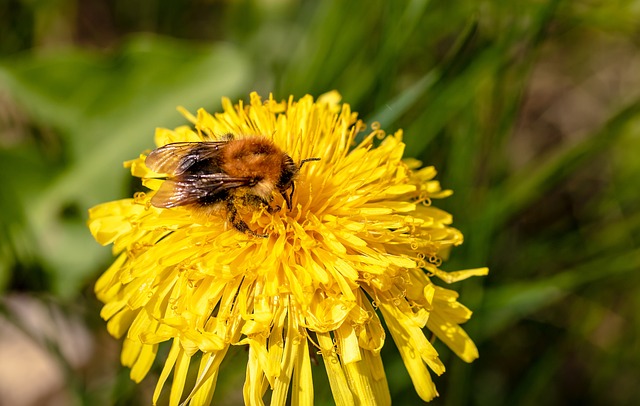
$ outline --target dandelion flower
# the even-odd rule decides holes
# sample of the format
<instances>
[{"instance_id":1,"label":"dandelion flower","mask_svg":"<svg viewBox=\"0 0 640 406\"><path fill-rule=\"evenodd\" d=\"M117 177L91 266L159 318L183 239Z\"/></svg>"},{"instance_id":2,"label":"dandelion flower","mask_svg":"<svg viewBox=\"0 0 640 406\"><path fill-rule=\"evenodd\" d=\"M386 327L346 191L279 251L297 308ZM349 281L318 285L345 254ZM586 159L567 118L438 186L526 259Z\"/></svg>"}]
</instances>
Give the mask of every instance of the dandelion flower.
<instances>
[{"instance_id":1,"label":"dandelion flower","mask_svg":"<svg viewBox=\"0 0 640 406\"><path fill-rule=\"evenodd\" d=\"M339 405L391 403L380 351L387 337L381 318L396 345L419 396L427 402L438 395L428 370L440 376L445 368L427 335L434 335L467 363L479 357L475 345L460 326L472 313L457 301L457 293L434 284L434 277L448 283L487 273L486 268L446 273L438 267L452 246L461 244L464 236L451 226L451 215L431 205L432 200L451 195L434 180L435 168L403 160L402 132L387 135L375 125L369 130L334 91L314 101L311 96L279 102L270 97L266 102L253 92L248 105L223 99L223 113L212 114L200 109L195 116L182 111L195 128L157 129L155 137L157 147L176 142L211 140L224 135L268 137L298 163L309 157L321 158L300 168L290 209L286 207L283 196L274 192L272 204L279 209L246 211L241 215L249 227L266 238L238 231L220 214L199 211L190 206L158 209L149 202L165 180L145 166L145 153L125 164L149 191L135 194L133 198L106 203L90 209L89 227L96 240L103 245L112 244L117 259L95 284L97 296L105 304L101 312L111 335L124 338L121 363L131 368L131 378L139 383L151 368L161 342L172 342L152 399L155 405L170 375L169 403L210 404L222 361L231 346L247 346L248 358L243 393L245 404L258 405L269 399L271 405L313 405L312 357L323 362L335 402ZM197 370L194 382L186 378L189 369Z\"/></svg>"}]
</instances>

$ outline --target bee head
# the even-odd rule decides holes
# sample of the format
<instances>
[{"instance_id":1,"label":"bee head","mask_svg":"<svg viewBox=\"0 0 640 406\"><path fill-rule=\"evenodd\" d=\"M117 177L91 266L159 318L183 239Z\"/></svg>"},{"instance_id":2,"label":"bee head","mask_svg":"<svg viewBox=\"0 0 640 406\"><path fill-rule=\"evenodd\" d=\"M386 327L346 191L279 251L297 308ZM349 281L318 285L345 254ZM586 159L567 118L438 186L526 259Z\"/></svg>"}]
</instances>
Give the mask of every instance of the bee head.
<instances>
[{"instance_id":1,"label":"bee head","mask_svg":"<svg viewBox=\"0 0 640 406\"><path fill-rule=\"evenodd\" d=\"M299 168L294 162L292 158L288 155L284 154L282 169L281 173L276 186L285 199L288 208L291 209L291 195L287 195L285 192L290 188L293 188L295 176L298 174Z\"/></svg>"},{"instance_id":2,"label":"bee head","mask_svg":"<svg viewBox=\"0 0 640 406\"><path fill-rule=\"evenodd\" d=\"M291 209L291 202L295 187L295 179L300 169L305 162L312 161L317 161L321 158L309 158L301 161L300 165L296 165L293 160L289 155L285 154L283 161L283 166L281 174L276 186L285 199L288 208ZM291 187L291 192L288 194L284 193Z\"/></svg>"}]
</instances>

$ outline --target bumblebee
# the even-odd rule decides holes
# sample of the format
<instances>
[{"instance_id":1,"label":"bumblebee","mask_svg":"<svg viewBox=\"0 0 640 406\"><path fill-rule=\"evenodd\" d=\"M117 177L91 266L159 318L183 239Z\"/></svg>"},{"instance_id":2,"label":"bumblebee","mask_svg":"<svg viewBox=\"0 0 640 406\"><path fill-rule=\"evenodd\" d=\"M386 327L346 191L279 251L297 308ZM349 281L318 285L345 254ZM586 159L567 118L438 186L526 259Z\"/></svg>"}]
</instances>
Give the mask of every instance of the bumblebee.
<instances>
[{"instance_id":1,"label":"bumblebee","mask_svg":"<svg viewBox=\"0 0 640 406\"><path fill-rule=\"evenodd\" d=\"M241 206L256 209L265 207L270 214L281 208L272 208L273 192L280 192L290 210L294 189L294 183L302 166L306 162L319 160L321 158L307 158L297 164L270 139L260 136L253 136L236 139L233 135L229 134L219 141L187 142L173 143L157 148L148 155L145 161L146 166L155 172L164 174L168 176L151 200L152 205L159 208L169 208L185 206L226 210L227 219L238 231L261 237L268 236L252 231L237 211ZM290 194L285 193L291 188Z\"/></svg>"}]
</instances>

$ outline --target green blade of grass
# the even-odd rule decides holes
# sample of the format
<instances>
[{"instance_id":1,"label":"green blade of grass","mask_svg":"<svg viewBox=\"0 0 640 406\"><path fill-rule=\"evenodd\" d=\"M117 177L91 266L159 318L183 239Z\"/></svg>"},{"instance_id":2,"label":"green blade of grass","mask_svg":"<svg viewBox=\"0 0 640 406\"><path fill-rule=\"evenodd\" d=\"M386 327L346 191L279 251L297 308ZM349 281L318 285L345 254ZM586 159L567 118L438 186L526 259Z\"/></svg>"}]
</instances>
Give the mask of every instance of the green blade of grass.
<instances>
[{"instance_id":1,"label":"green blade of grass","mask_svg":"<svg viewBox=\"0 0 640 406\"><path fill-rule=\"evenodd\" d=\"M510 324L560 300L578 287L607 278L637 271L640 267L640 248L620 253L610 254L566 270L555 275L541 280L514 283L493 288L488 288L485 292L485 301L480 318L477 322L482 325L481 334L479 341L488 339L494 336Z\"/></svg>"},{"instance_id":2,"label":"green blade of grass","mask_svg":"<svg viewBox=\"0 0 640 406\"><path fill-rule=\"evenodd\" d=\"M593 157L609 149L624 132L630 122L640 114L640 99L636 99L622 108L609 119L599 130L573 145L553 153L545 159L538 160L509 177L501 186L495 188L492 193L493 197L488 199L494 204L487 212L494 220L494 226L498 226L504 222L513 215L544 195L550 188L569 175L584 163L589 161Z\"/></svg>"}]
</instances>

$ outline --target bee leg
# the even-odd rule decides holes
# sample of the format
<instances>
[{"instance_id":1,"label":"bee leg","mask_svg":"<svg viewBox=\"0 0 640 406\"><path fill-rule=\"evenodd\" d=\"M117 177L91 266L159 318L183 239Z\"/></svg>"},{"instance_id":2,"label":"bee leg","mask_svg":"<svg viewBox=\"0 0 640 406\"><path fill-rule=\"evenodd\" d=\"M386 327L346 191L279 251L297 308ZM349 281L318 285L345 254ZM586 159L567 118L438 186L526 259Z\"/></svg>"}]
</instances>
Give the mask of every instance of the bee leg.
<instances>
[{"instance_id":1,"label":"bee leg","mask_svg":"<svg viewBox=\"0 0 640 406\"><path fill-rule=\"evenodd\" d=\"M266 206L266 209L269 214L272 214L281 210L281 207L277 205L275 206L271 206L270 202L269 202L265 199L261 198L261 200L262 204Z\"/></svg>"},{"instance_id":2,"label":"bee leg","mask_svg":"<svg viewBox=\"0 0 640 406\"><path fill-rule=\"evenodd\" d=\"M258 237L263 238L267 238L269 234L260 234L253 231L249 227L243 219L239 217L236 207L232 199L227 202L227 206L228 220L234 227L234 228L243 233L249 234Z\"/></svg>"}]
</instances>

